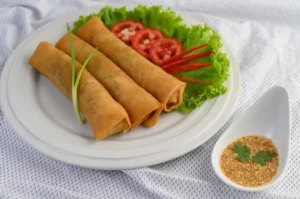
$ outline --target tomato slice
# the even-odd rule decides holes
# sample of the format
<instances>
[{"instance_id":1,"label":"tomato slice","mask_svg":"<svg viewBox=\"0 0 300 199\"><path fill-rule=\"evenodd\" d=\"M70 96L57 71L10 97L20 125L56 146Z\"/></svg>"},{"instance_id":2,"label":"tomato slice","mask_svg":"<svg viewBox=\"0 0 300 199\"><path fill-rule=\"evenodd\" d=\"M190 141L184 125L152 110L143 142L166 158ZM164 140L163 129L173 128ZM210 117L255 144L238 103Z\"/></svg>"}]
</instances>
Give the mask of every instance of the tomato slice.
<instances>
[{"instance_id":1,"label":"tomato slice","mask_svg":"<svg viewBox=\"0 0 300 199\"><path fill-rule=\"evenodd\" d=\"M162 39L156 40L156 41L152 43L150 47L149 54L151 59L155 64L160 65L165 61L169 59L182 53L184 49L183 50L183 46L181 42L173 38L164 38Z\"/></svg>"},{"instance_id":2,"label":"tomato slice","mask_svg":"<svg viewBox=\"0 0 300 199\"><path fill-rule=\"evenodd\" d=\"M164 38L163 34L158 30L157 29L149 28L144 28L136 33L131 39L132 47L134 49L142 55L147 58L150 59L149 53L150 45L155 41L159 39Z\"/></svg>"},{"instance_id":3,"label":"tomato slice","mask_svg":"<svg viewBox=\"0 0 300 199\"><path fill-rule=\"evenodd\" d=\"M131 37L136 34L136 32L144 28L143 24L137 21L131 20L125 20L115 24L110 28L111 32L124 42L129 45L131 44Z\"/></svg>"}]
</instances>

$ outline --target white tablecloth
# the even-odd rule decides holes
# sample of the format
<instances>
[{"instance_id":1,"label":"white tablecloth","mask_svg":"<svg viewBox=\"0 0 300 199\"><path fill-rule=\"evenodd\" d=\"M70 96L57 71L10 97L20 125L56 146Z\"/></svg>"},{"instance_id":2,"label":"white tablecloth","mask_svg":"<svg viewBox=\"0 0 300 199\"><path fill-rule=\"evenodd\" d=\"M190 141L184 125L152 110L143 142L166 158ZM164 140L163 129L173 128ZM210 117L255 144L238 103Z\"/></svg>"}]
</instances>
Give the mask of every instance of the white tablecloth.
<instances>
[{"instance_id":1,"label":"white tablecloth","mask_svg":"<svg viewBox=\"0 0 300 199\"><path fill-rule=\"evenodd\" d=\"M16 136L0 110L0 198L152 198L276 198L300 198L300 102L300 1L266 0L237 1L231 0L224 1L212 0L179 0L175 1L167 0L143 0L144 4L162 4L171 6L176 10L185 11L202 22L207 23L218 31L229 46L240 66L242 81L242 87L241 94L233 115L219 133L200 147L186 155L169 162L147 168L119 171L99 171L80 168L62 163L46 157L33 149L22 141ZM292 122L291 133L291 155L286 175L282 182L266 191L258 193L248 193L235 190L222 183L213 172L210 162L211 149L220 135L234 120L240 116L247 107L272 85L280 85L287 88L290 96ZM99 4L100 1L68 0L0 0L0 72L11 53L24 38L36 29L59 15L85 7ZM130 3L138 3L138 0L131 0Z\"/></svg>"}]
</instances>

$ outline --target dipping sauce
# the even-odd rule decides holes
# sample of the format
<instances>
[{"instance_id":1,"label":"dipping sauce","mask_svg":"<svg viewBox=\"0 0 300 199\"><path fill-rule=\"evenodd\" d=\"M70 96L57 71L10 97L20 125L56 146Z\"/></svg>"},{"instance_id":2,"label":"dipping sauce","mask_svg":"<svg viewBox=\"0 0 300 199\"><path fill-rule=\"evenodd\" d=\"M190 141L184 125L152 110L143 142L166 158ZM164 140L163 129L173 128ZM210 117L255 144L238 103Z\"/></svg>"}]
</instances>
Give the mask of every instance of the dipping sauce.
<instances>
[{"instance_id":1,"label":"dipping sauce","mask_svg":"<svg viewBox=\"0 0 300 199\"><path fill-rule=\"evenodd\" d=\"M276 173L279 165L279 159L277 150L273 143L271 139L259 136L246 136L240 138L232 143L223 151L221 156L220 163L221 169L228 179L236 183L243 186L254 187L262 185L267 183L272 180Z\"/></svg>"}]
</instances>

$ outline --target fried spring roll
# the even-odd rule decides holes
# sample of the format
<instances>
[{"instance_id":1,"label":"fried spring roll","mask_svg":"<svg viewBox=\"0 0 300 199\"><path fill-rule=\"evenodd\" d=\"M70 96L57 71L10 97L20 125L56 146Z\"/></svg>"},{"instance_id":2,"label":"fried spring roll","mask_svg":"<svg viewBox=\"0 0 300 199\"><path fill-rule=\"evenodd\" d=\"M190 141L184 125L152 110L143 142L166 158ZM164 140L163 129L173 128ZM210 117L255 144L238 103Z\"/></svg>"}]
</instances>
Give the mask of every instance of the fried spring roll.
<instances>
[{"instance_id":1,"label":"fried spring roll","mask_svg":"<svg viewBox=\"0 0 300 199\"><path fill-rule=\"evenodd\" d=\"M145 124L149 126L155 125L158 120L160 114L162 110L162 105L150 94L138 85L124 72L109 59L104 55L101 52L97 51L91 59L86 67L89 72L107 89L114 99L118 102L124 107L128 114L131 122L131 128L134 128L140 124L145 120ZM72 35L75 55L76 60L82 64L93 50L94 48L90 45L75 35ZM60 39L56 45L57 48L71 55L69 37L67 33Z\"/></svg>"},{"instance_id":2,"label":"fried spring roll","mask_svg":"<svg viewBox=\"0 0 300 199\"><path fill-rule=\"evenodd\" d=\"M96 140L105 138L119 132L126 131L130 128L130 122L127 114L123 107L113 99L106 89L85 69L81 77L78 88L78 100L79 108L81 112L92 127L94 132L94 136ZM71 101L72 99L72 76L71 57L56 48L47 42L40 42L31 57L28 63L42 74L58 87ZM82 65L75 61L77 73Z\"/></svg>"},{"instance_id":3,"label":"fried spring roll","mask_svg":"<svg viewBox=\"0 0 300 199\"><path fill-rule=\"evenodd\" d=\"M91 45L98 48L101 52L114 62L125 72L138 84L161 102L164 106L164 110L168 112L177 107L182 103L183 94L186 84L178 80L178 79L167 73L160 68L149 61L119 39L108 29L98 17L94 17L88 21L88 22L78 29L76 34Z\"/></svg>"}]
</instances>

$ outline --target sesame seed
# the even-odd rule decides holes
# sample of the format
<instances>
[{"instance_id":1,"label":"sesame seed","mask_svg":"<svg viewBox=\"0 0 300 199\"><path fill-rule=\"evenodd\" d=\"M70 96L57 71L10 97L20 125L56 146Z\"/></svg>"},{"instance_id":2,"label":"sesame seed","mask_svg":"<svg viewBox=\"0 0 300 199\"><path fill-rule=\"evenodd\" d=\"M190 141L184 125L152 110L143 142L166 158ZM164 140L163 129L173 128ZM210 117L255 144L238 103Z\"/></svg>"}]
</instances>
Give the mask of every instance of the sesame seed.
<instances>
[{"instance_id":1,"label":"sesame seed","mask_svg":"<svg viewBox=\"0 0 300 199\"><path fill-rule=\"evenodd\" d=\"M267 183L272 180L276 173L279 165L279 159L277 155L269 162L262 166L252 161L250 162L241 162L236 159L237 154L232 150L235 144L239 143L243 145L247 145L251 151L251 155L254 156L257 152L262 151L267 151L274 152L278 155L277 150L272 141L273 140L260 136L246 136L240 138L232 143L228 146L226 148L222 153L220 161L220 165L223 172L226 176L228 178L232 181L243 186L254 187L262 185Z\"/></svg>"}]
</instances>

